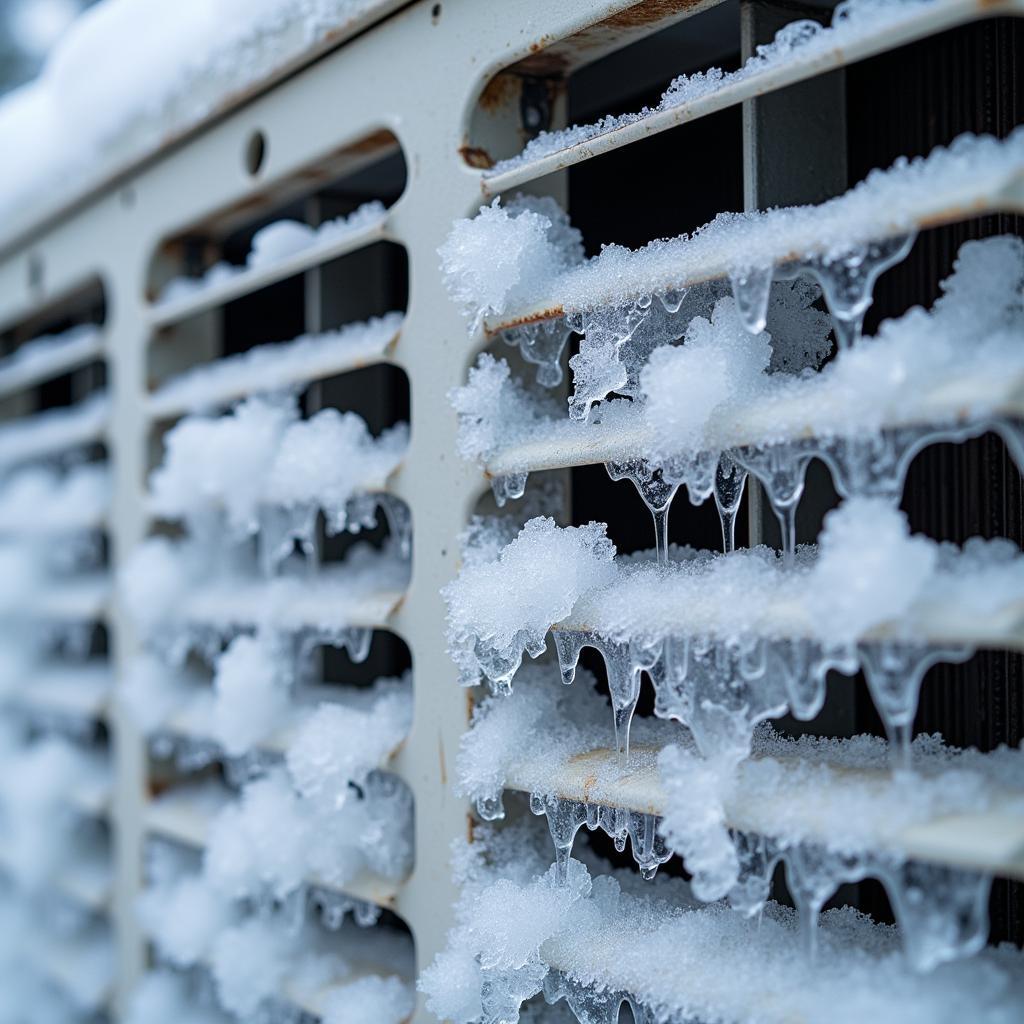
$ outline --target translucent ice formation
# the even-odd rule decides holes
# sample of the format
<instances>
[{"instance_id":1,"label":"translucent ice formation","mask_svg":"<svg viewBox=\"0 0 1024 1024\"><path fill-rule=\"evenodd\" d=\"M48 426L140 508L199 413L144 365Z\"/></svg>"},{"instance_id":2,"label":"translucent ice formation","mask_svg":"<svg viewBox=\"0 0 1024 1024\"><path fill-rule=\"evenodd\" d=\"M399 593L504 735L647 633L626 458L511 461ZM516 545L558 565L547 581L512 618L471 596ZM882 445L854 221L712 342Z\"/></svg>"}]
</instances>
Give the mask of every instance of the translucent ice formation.
<instances>
[{"instance_id":1,"label":"translucent ice formation","mask_svg":"<svg viewBox=\"0 0 1024 1024\"><path fill-rule=\"evenodd\" d=\"M660 828L669 847L683 855L694 878L694 892L706 900L728 895L731 903L747 915L759 912L767 897L773 865L784 859L790 888L812 947L818 913L840 883L872 876L881 879L889 895L909 960L919 969L931 970L936 964L974 953L987 939L989 877L985 872L909 860L913 838L923 825L993 812L1016 818L1024 809L1020 770L1024 750L1002 748L988 755L946 748L938 737L920 736L914 745L914 772L885 773L888 755L884 742L867 736L848 740L784 739L762 730L754 743L754 757L736 766L723 757L703 761L692 749L671 745L657 759L665 796L665 816Z\"/></svg>"},{"instance_id":2,"label":"translucent ice formation","mask_svg":"<svg viewBox=\"0 0 1024 1024\"><path fill-rule=\"evenodd\" d=\"M198 411L214 408L248 394L276 392L362 364L380 357L398 333L403 319L401 313L392 312L368 321L350 324L336 331L301 336L287 342L261 345L244 352L193 368L167 381L151 396L148 407L153 415L169 415L183 410Z\"/></svg>"},{"instance_id":3,"label":"translucent ice formation","mask_svg":"<svg viewBox=\"0 0 1024 1024\"><path fill-rule=\"evenodd\" d=\"M552 1002L564 998L580 1022L615 1021L621 1003L629 1005L638 1021L699 1020L778 1022L795 1019L859 1023L866 1019L919 1024L970 1019L1008 1024L1017 1012L1024 986L1020 952L1009 947L986 951L971 959L939 967L923 978L910 970L898 951L895 932L848 909L823 914L817 956L813 964L803 955L794 913L770 904L757 922L717 905L695 910L682 883L672 880L642 897L628 882L613 876L592 877L582 863L571 863L567 884L561 886L526 842L497 842L489 849L460 855L462 892L447 947L419 979L432 1013L462 1024L516 1020L521 1003L541 992Z\"/></svg>"},{"instance_id":4,"label":"translucent ice formation","mask_svg":"<svg viewBox=\"0 0 1024 1024\"><path fill-rule=\"evenodd\" d=\"M1024 248L1018 238L1004 237L965 243L932 311L916 309L884 323L876 336L840 353L816 375L799 371L822 356L814 340L823 337L815 312L792 293L773 304L768 333L752 336L741 325L733 299L719 299L710 318L691 318L682 345L657 347L640 370L634 402L605 401L587 424L566 419L511 378L507 366L483 355L466 385L452 395L459 418L459 452L483 463L498 481L524 487L527 471L604 461L616 475L628 474L641 485L655 474L666 483L687 485L692 501L704 501L716 488L716 466L730 464L759 477L790 538L806 466L813 456L825 460L842 495L874 494L897 498L911 457L928 443L999 430L1022 463L1016 384L1024 372L1017 340L1024 329Z\"/></svg>"},{"instance_id":5,"label":"translucent ice formation","mask_svg":"<svg viewBox=\"0 0 1024 1024\"><path fill-rule=\"evenodd\" d=\"M573 688L561 687L551 666L524 666L517 677L515 698L491 697L476 708L471 729L464 735L457 764L456 791L474 801L479 814L487 821L503 815L502 793L506 788L529 792L534 811L546 814L555 846L558 878L565 878L575 833L583 825L608 832L622 849L629 838L633 854L645 876L651 876L669 855L656 833L656 818L649 807L624 808L609 798L608 784L619 781L624 772L618 759L585 756L604 751L608 740L608 702L592 693L594 680L582 669ZM634 776L652 773L657 750L678 737L678 728L661 721L647 719L636 722L629 771ZM561 798L568 778L578 772L585 777L586 802Z\"/></svg>"},{"instance_id":6,"label":"translucent ice formation","mask_svg":"<svg viewBox=\"0 0 1024 1024\"><path fill-rule=\"evenodd\" d=\"M560 274L549 271L542 285L515 303L505 301L510 289L525 276L533 255L520 245L506 243L503 225L483 221L478 230L489 250L523 254L506 265L475 259L472 266L486 265L489 293L472 277L471 254L456 247L444 266L452 293L480 319L489 318L495 327L516 327L565 315L570 326L585 336L572 362L577 382L569 413L575 418L587 418L593 403L629 386L629 350L636 345L645 352L680 337L685 324L674 323L689 289L715 278L729 278L743 326L752 334L764 329L772 278L811 274L821 283L841 348L856 340L878 274L907 255L918 220L927 221L944 202L951 210L973 206L968 196L995 195L1018 175L1024 160L1024 131L1018 131L1002 142L989 137L961 136L949 149L937 148L925 159L897 162L888 172L876 171L847 194L815 207L778 209L759 213L723 214L690 236L655 241L636 252L610 245L597 257ZM491 295L498 293L504 309L498 316Z\"/></svg>"},{"instance_id":7,"label":"translucent ice formation","mask_svg":"<svg viewBox=\"0 0 1024 1024\"><path fill-rule=\"evenodd\" d=\"M563 529L548 520L531 520L516 540L489 561L472 564L444 590L449 606L449 646L467 684L486 677L496 689L507 690L525 652L538 657L552 628L564 679L571 682L582 647L600 650L607 667L620 749L625 749L643 669L649 671L657 692L657 714L683 720L709 755L727 746L744 755L755 723L791 711L801 719L815 716L823 703L825 671L833 667L850 674L863 666L878 709L895 740L905 749L923 672L937 659L963 659L976 644L1006 645L994 634L1012 621L1024 587L1024 563L1012 544L975 540L961 551L910 535L902 515L880 500L850 500L828 516L818 549L801 549L793 563L762 547L721 556L678 549L660 566L645 558L614 559L614 549L598 526Z\"/></svg>"},{"instance_id":8,"label":"translucent ice formation","mask_svg":"<svg viewBox=\"0 0 1024 1024\"><path fill-rule=\"evenodd\" d=\"M1020 783L1024 751L1004 749L988 755L946 748L938 737L920 737L914 744L914 772L889 773L886 743L868 736L849 740L785 740L764 729L755 738L752 758L739 762L726 750L702 759L690 738L668 723L643 719L635 723L631 760L625 768L607 747L607 704L586 676L569 690L559 686L550 668L523 669L514 699L491 697L477 709L471 730L464 737L457 766L457 787L490 820L502 814L502 790L529 792L533 811L546 815L555 849L556 879L566 880L575 834L583 827L603 830L623 849L627 840L645 878L674 853L683 857L697 897L711 901L727 895L734 908L749 916L763 909L775 864L784 860L807 940L813 943L818 912L842 882L877 876L887 887L909 958L919 969L974 953L984 942L988 929L987 906L990 874L915 861L916 836L945 822L992 814L1007 822L1024 813L1024 791Z\"/></svg>"}]
</instances>

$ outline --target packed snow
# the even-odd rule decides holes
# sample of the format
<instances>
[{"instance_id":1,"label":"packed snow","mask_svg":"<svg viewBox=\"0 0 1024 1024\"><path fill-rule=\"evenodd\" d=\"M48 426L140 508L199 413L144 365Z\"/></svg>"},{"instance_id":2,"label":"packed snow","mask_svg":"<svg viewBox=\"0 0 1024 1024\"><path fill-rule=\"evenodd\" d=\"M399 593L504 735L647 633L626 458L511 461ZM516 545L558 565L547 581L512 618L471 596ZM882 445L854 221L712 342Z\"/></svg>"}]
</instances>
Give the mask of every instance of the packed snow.
<instances>
[{"instance_id":1,"label":"packed snow","mask_svg":"<svg viewBox=\"0 0 1024 1024\"><path fill-rule=\"evenodd\" d=\"M407 445L408 430L403 424L374 439L359 415L326 408L307 420L300 420L297 403L290 397L252 397L238 404L231 412L219 417L192 416L181 421L165 436L165 459L151 479L153 510L169 517L203 516L212 508L225 508L230 525L241 532L254 532L259 526L258 506L262 504L288 508L304 502L327 510L331 521L343 520L345 505L359 486L380 486L395 468Z\"/></svg>"},{"instance_id":2,"label":"packed snow","mask_svg":"<svg viewBox=\"0 0 1024 1024\"><path fill-rule=\"evenodd\" d=\"M60 455L64 452L102 441L109 414L109 404L105 393L97 393L70 407L53 409L6 423L0 429L0 466L6 467L33 460Z\"/></svg>"},{"instance_id":3,"label":"packed snow","mask_svg":"<svg viewBox=\"0 0 1024 1024\"><path fill-rule=\"evenodd\" d=\"M0 393L9 393L62 373L102 355L103 335L100 327L90 324L82 324L56 335L48 335L35 338L19 346L14 352L0 360Z\"/></svg>"},{"instance_id":4,"label":"packed snow","mask_svg":"<svg viewBox=\"0 0 1024 1024\"><path fill-rule=\"evenodd\" d=\"M89 463L75 466L62 473L47 465L33 464L13 472L0 483L0 533L23 534L73 533L77 531L93 529L101 524L109 508L111 493L109 470L104 464Z\"/></svg>"},{"instance_id":5,"label":"packed snow","mask_svg":"<svg viewBox=\"0 0 1024 1024\"><path fill-rule=\"evenodd\" d=\"M195 1002L211 1024L222 1020L218 1006L232 1019L251 1019L254 1014L294 1012L296 1008L325 1019L348 1024L341 1005L347 1000L350 1009L368 1016L355 1018L398 1024L409 1011L411 997L412 949L407 937L397 933L340 924L330 932L315 923L301 903L264 908L256 913L244 913L240 906L224 904L200 876L184 874L175 880L171 871L143 896L142 922L165 963L176 969L146 979L135 997L135 1013L148 1009L160 1015L145 1019L147 1024L177 1021L170 1015L184 998Z\"/></svg>"},{"instance_id":6,"label":"packed snow","mask_svg":"<svg viewBox=\"0 0 1024 1024\"><path fill-rule=\"evenodd\" d=\"M147 971L132 995L128 1011L123 1019L126 1024L179 1024L187 1019L190 1024L230 1024L231 1018L221 1011L210 993L204 993L189 976L166 968Z\"/></svg>"},{"instance_id":7,"label":"packed snow","mask_svg":"<svg viewBox=\"0 0 1024 1024\"><path fill-rule=\"evenodd\" d=\"M507 364L483 353L465 384L450 396L459 418L459 452L490 470L496 495L502 498L513 483L521 493L528 471L581 462L605 462L614 476L630 475L650 504L655 496L646 492L653 475L670 485L684 484L696 504L719 490L715 472L730 464L757 477L785 526L787 547L807 465L814 456L828 464L840 494L899 497L911 458L925 445L995 430L1003 434L1015 457L1021 454L1017 392L1024 369L1017 340L1024 329L1024 246L1018 238L1005 236L964 244L932 310L913 308L902 317L884 322L876 335L838 353L819 373L807 373L822 357L820 314L784 282L769 307L768 330L752 337L740 322L733 298L719 298L709 316L693 315L683 334L683 344L659 346L629 368L628 401L607 399L587 422L565 418L551 400L512 380Z\"/></svg>"},{"instance_id":8,"label":"packed snow","mask_svg":"<svg viewBox=\"0 0 1024 1024\"><path fill-rule=\"evenodd\" d=\"M571 361L576 380L570 415L585 420L594 402L630 386L630 361L681 337L693 312L685 312L697 297L706 305L711 281L729 279L741 323L753 335L765 329L772 279L810 275L819 282L831 313L837 342L842 349L856 343L877 275L907 255L919 222L930 223L942 209L975 208L997 196L1018 177L1024 160L1024 130L1019 129L1004 140L964 135L925 158L898 161L887 171L875 171L848 193L819 205L746 213L724 213L689 236L657 240L637 251L610 244L598 256L558 271L558 260L566 261L562 249L546 241L539 254L512 226L520 218L500 214L500 206L484 207L476 219L457 222L441 251L446 287L476 328L485 320L513 329L512 339L526 351L545 337L549 361L555 363L571 329L584 336L578 353ZM562 213L536 210L533 235L543 240L547 231L563 237L571 230ZM480 260L476 254L502 252L502 260ZM535 266L545 272L540 283L533 276ZM542 382L557 383L554 371Z\"/></svg>"},{"instance_id":9,"label":"packed snow","mask_svg":"<svg viewBox=\"0 0 1024 1024\"><path fill-rule=\"evenodd\" d=\"M388 0L266 0L256 5L238 2L212 9L204 0L189 0L155 18L149 4L135 0L104 0L83 13L51 52L40 78L6 96L0 106L0 135L7 151L26 153L25 159L5 164L0 180L3 222L24 229L42 214L54 195L77 195L163 147L169 138L190 131L228 103L232 103L361 20L394 7Z\"/></svg>"},{"instance_id":10,"label":"packed snow","mask_svg":"<svg viewBox=\"0 0 1024 1024\"><path fill-rule=\"evenodd\" d=\"M550 283L583 262L584 253L581 233L569 224L568 216L552 198L518 196L502 206L500 200L481 208L476 218L457 221L439 252L448 293L470 320L472 332L478 330L487 316L502 316L517 307L531 303Z\"/></svg>"},{"instance_id":11,"label":"packed snow","mask_svg":"<svg viewBox=\"0 0 1024 1024\"><path fill-rule=\"evenodd\" d=\"M534 519L494 557L469 564L446 588L449 650L467 686L486 678L497 691L508 691L525 652L536 658L546 649L548 631L553 631L563 676L571 681L582 646L600 650L608 670L620 747L625 745L642 669L652 672L660 714L686 722L709 755L722 742L744 752L757 721L791 711L802 719L815 716L823 703L825 671L833 667L849 674L863 667L876 705L893 736L904 744L925 669L936 660L964 659L976 643L994 642L993 620L1008 622L1024 592L1024 560L1011 542L974 539L961 550L910 534L904 516L880 499L851 499L827 516L818 546L801 548L792 560L764 547L722 555L675 548L664 565L646 557L618 557L601 524L561 529L552 520ZM954 623L941 610L946 602L957 610Z\"/></svg>"},{"instance_id":12,"label":"packed snow","mask_svg":"<svg viewBox=\"0 0 1024 1024\"><path fill-rule=\"evenodd\" d=\"M207 531L211 522L224 522L231 537L242 538L260 533L271 562L291 551L293 538L311 545L318 512L323 512L329 532L354 531L374 523L378 501L367 495L382 491L407 452L409 432L405 423L388 429L375 439L360 416L328 407L306 420L300 419L297 401L293 396L248 397L223 417L191 416L180 421L165 435L165 459L151 477L151 509L164 518L184 518L198 533Z\"/></svg>"},{"instance_id":13,"label":"packed snow","mask_svg":"<svg viewBox=\"0 0 1024 1024\"><path fill-rule=\"evenodd\" d=\"M392 312L378 318L347 325L339 330L301 336L287 342L256 346L248 351L193 368L167 381L151 396L148 407L153 416L174 415L181 411L198 412L213 409L252 394L281 391L302 386L309 381L343 372L380 358L398 334L403 320L402 313Z\"/></svg>"},{"instance_id":14,"label":"packed snow","mask_svg":"<svg viewBox=\"0 0 1024 1024\"><path fill-rule=\"evenodd\" d=\"M764 726L754 736L752 757L739 763L724 750L703 759L690 738L669 723L651 718L635 721L630 761L625 767L608 749L608 706L583 670L572 688L562 687L552 665L522 670L514 698L490 697L477 708L471 729L462 740L457 767L457 792L474 800L483 818L501 817L503 789L530 793L532 809L548 818L559 876L564 879L577 830L601 828L624 847L628 838L642 874L649 877L675 852L693 877L693 893L706 901L728 896L733 907L749 916L763 909L775 863L785 860L795 897L803 897L812 928L821 906L842 882L874 875L887 887L909 957L921 968L975 952L986 936L989 877L983 873L908 862L907 840L915 826L991 813L1010 820L1024 813L1021 771L1024 749L1000 749L988 755L947 748L938 736L920 736L913 745L914 772L888 773L890 752L883 740L865 736L849 740L783 739Z\"/></svg>"},{"instance_id":15,"label":"packed snow","mask_svg":"<svg viewBox=\"0 0 1024 1024\"><path fill-rule=\"evenodd\" d=\"M185 301L230 281L249 271L270 267L308 250L336 247L347 239L362 234L372 227L382 224L386 217L386 211L382 203L375 200L361 205L350 214L326 221L315 228L297 220L285 219L273 221L254 233L245 266L219 261L211 266L199 277L176 277L167 282L160 294L157 305L163 306Z\"/></svg>"},{"instance_id":16,"label":"packed snow","mask_svg":"<svg viewBox=\"0 0 1024 1024\"><path fill-rule=\"evenodd\" d=\"M342 563L329 564L312 573L306 564L285 563L279 576L265 578L250 553L226 549L216 561L208 545L190 541L176 543L155 537L139 547L123 569L120 592L144 637L154 642L169 641L183 654L211 634L228 636L253 627L284 635L310 632L332 638L384 623L409 581L409 563L393 548L378 550L363 542L354 546Z\"/></svg>"},{"instance_id":17,"label":"packed snow","mask_svg":"<svg viewBox=\"0 0 1024 1024\"><path fill-rule=\"evenodd\" d=\"M596 873L602 866L571 861L566 882L559 882L548 858L516 827L495 835L482 829L474 846L458 849L456 874L462 889L447 947L421 975L420 986L434 1015L462 1024L517 1020L521 1004L541 992L551 1001L565 999L580 1021L615 1020L620 1003L629 1003L638 1021L689 1019L768 1022L792 1020L935 1022L964 1020L1007 1022L1015 1019L1024 990L1024 971L1020 951L1010 946L987 950L968 960L940 966L925 976L914 973L900 953L895 929L878 925L849 908L823 914L813 963L804 954L795 913L770 903L758 919L745 918L721 904L697 908L682 881L666 879L643 895L619 872Z\"/></svg>"}]
</instances>

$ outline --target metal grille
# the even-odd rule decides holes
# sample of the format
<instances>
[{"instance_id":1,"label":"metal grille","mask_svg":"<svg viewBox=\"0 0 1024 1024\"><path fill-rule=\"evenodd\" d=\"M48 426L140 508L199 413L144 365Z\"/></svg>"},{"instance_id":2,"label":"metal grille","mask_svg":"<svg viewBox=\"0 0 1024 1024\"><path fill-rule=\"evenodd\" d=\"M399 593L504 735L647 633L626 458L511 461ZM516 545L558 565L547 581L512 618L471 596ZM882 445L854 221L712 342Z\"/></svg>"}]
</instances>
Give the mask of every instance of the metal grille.
<instances>
[{"instance_id":1,"label":"metal grille","mask_svg":"<svg viewBox=\"0 0 1024 1024\"><path fill-rule=\"evenodd\" d=\"M399 309L405 312L398 335L371 367L339 365L299 379L305 415L325 407L359 410L375 431L408 417L412 436L406 459L382 489L409 508L412 524L412 576L403 593L382 595L346 625L376 630L366 678L412 666L414 709L413 731L385 766L412 790L415 809L414 868L401 885L349 887L343 894L387 909L383 927L409 928L420 969L443 948L455 895L448 864L450 842L472 828L468 807L452 795L450 773L470 709L445 649L445 612L438 591L458 571L458 536L474 509L490 507L485 476L456 457L455 420L446 398L486 339L470 339L439 278L437 250L454 220L520 188L566 201L590 248L610 240L633 245L700 225L722 209L822 201L902 152L921 153L967 129L1005 134L1019 122L1020 4L939 0L900 32L869 35L856 47L769 70L759 79L509 170L489 173L493 161L515 154L539 129L639 107L675 73L748 54L782 24L814 11L744 0L742 4L608 0L517 0L500 4L411 2L323 54L172 145L0 245L0 328L9 351L44 330L101 321L96 346L27 374L0 366L4 415L42 428L39 409L71 402L78 407L106 381L110 414L18 451L12 463L84 450L105 456L114 476L113 505L103 525L109 550L102 589L81 594L86 606L31 611L102 624L116 678L123 681L142 643L132 612L106 585L147 535L165 528L150 512L146 486L164 430L187 410L160 387L175 373L252 347ZM136 915L147 842L157 836L201 848L209 815L169 797L184 776L151 759L137 723L118 703L59 690L36 717L45 731L70 718L92 722L85 741L110 761L111 793L82 793L87 812L106 822L112 837L110 890L66 879L67 892L110 925L118 964L109 992L88 993L100 1014L122 1009L149 955ZM1020 536L1020 476L994 436L925 452L912 469L904 503L916 528L960 541L967 534ZM963 667L935 669L927 684L917 726L984 748L1022 739L1019 655L982 654ZM166 280L243 254L258 226L283 215L316 225L375 197L389 205L386 217L360 232L316 245L167 304L154 301ZM875 310L881 316L929 299L957 244L967 236L1017 231L1023 194L1020 176L1002 195L979 197L987 217L964 219L959 210L931 211L940 225L878 288ZM596 457L555 450L542 465L567 479L572 521L605 520L624 549L647 546L644 509L608 480ZM1022 877L1020 822L999 822L1000 848L980 834L953 855L1011 878ZM877 728L861 688L816 724L837 736ZM993 937L1022 941L1019 886L1000 884L994 897ZM710 510L682 511L678 503L671 539L714 547L719 523ZM811 488L798 532L811 539L835 497L823 476ZM740 515L752 539L773 540L775 525L755 496ZM866 883L844 898L884 917L877 892ZM320 535L317 556L331 561L345 546ZM227 381L217 403L245 397L246 387ZM201 739L201 723L181 722L178 735ZM25 686L25 702L47 701L45 687ZM687 166L695 151L714 157L705 169ZM91 640L97 662L108 658L103 636ZM565 779L564 796L577 799L581 779ZM421 1006L412 1020L432 1019Z\"/></svg>"}]
</instances>

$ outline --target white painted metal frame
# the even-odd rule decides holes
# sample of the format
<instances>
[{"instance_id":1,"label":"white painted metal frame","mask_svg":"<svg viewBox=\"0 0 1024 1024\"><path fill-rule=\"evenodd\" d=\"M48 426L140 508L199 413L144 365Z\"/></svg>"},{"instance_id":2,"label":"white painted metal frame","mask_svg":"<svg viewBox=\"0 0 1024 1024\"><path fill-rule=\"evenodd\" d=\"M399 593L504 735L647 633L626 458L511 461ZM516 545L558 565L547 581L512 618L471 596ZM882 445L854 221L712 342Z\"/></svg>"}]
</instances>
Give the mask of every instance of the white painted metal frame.
<instances>
[{"instance_id":1,"label":"white painted metal frame","mask_svg":"<svg viewBox=\"0 0 1024 1024\"><path fill-rule=\"evenodd\" d=\"M383 128L397 136L410 172L405 193L388 214L386 236L407 248L411 294L402 334L385 358L407 371L411 389L411 449L389 489L411 507L414 533L412 577L407 593L386 622L412 651L415 709L413 731L391 765L413 790L416 813L415 868L395 897L393 906L413 931L419 967L429 963L444 943L454 896L448 862L450 841L468 830L467 806L452 795L448 777L469 707L444 648L444 608L438 591L458 570L457 536L485 486L482 472L455 457L455 418L445 399L449 389L464 382L470 356L483 339L467 340L465 323L443 290L436 252L455 218L474 214L484 194L503 186L469 167L461 154L476 101L493 75L542 47L644 3L628 0L513 0L490 4L474 0L419 0L400 7L390 18L315 61L281 81L142 166L126 168L73 209L52 208L45 225L11 227L0 240L0 330L27 318L98 277L106 292L108 318L103 331L113 402L104 433L117 481L110 525L114 569L122 565L149 528L144 486L149 438L147 351L156 329L254 287L312 266L329 253L317 251L282 268L241 277L201 299L157 309L145 300L150 267L162 242L211 216L279 188L332 155ZM113 808L117 842L113 917L120 951L117 1000L121 1006L143 967L145 945L136 920L144 837L154 818L148 809L145 744L131 718L115 703L111 725L117 751ZM117 665L121 672L139 643L125 608L115 599L111 612ZM246 146L256 130L267 138L266 162L254 179L245 168ZM504 185L523 182L568 163L555 162L506 179ZM845 62L806 68L792 82ZM652 32L657 26L654 14L635 23ZM663 16L677 21L686 4ZM871 52L903 43L897 36ZM569 161L598 155L594 147ZM413 1020L431 1019L420 1006ZM100 796L81 794L93 807ZM517 130L510 111L507 131Z\"/></svg>"}]
</instances>

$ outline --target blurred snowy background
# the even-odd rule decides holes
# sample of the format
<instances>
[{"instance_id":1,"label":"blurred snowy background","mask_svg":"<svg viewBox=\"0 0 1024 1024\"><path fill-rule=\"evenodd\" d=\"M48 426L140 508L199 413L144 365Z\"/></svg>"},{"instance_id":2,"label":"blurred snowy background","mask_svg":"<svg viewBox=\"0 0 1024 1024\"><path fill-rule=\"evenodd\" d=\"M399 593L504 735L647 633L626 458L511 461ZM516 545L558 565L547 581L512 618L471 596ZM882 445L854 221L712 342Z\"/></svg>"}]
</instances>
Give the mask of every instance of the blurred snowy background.
<instances>
[{"instance_id":1,"label":"blurred snowy background","mask_svg":"<svg viewBox=\"0 0 1024 1024\"><path fill-rule=\"evenodd\" d=\"M4 0L0 6L0 95L24 83L37 75L48 52L79 13L95 0Z\"/></svg>"}]
</instances>

